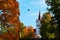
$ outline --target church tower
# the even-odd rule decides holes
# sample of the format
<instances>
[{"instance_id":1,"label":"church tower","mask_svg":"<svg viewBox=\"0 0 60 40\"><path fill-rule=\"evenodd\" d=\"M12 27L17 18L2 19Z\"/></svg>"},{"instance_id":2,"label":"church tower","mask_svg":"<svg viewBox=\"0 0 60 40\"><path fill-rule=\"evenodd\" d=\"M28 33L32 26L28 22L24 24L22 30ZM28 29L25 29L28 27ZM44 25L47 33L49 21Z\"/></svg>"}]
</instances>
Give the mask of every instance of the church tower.
<instances>
[{"instance_id":1,"label":"church tower","mask_svg":"<svg viewBox=\"0 0 60 40\"><path fill-rule=\"evenodd\" d=\"M36 21L36 34L40 36L40 29L38 29L42 26L41 25L40 19L41 20L40 14L40 10L39 12L38 19Z\"/></svg>"}]
</instances>

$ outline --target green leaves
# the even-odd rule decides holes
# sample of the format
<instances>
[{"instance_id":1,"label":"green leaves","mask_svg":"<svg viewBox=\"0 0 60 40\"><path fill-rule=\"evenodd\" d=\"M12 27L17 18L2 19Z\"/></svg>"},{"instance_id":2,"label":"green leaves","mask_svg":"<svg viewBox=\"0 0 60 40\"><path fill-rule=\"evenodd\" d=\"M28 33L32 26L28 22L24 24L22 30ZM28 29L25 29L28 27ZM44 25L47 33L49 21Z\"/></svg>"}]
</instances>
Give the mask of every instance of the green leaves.
<instances>
[{"instance_id":1,"label":"green leaves","mask_svg":"<svg viewBox=\"0 0 60 40\"><path fill-rule=\"evenodd\" d=\"M41 22L42 23L42 27L40 28L41 32L40 32L42 37L45 38L54 38L55 36L54 30L55 30L54 26L52 26L53 24L51 26L52 16L48 11L47 13L43 14Z\"/></svg>"},{"instance_id":2,"label":"green leaves","mask_svg":"<svg viewBox=\"0 0 60 40\"><path fill-rule=\"evenodd\" d=\"M2 33L7 32L7 28L3 27L0 23L0 32Z\"/></svg>"},{"instance_id":3,"label":"green leaves","mask_svg":"<svg viewBox=\"0 0 60 40\"><path fill-rule=\"evenodd\" d=\"M60 31L59 30L60 30L60 0L51 0L51 2L49 4L50 7L51 7L49 11L52 12L53 15L54 15L54 17L53 20L51 24L54 23L53 27L55 25L55 30L57 31L56 36L57 38L60 39ZM50 0L48 0L48 2L50 1ZM48 3L47 4L48 4ZM50 4L51 3L51 4ZM56 20L57 20L57 21ZM57 24L57 25L56 25Z\"/></svg>"},{"instance_id":4,"label":"green leaves","mask_svg":"<svg viewBox=\"0 0 60 40\"><path fill-rule=\"evenodd\" d=\"M50 40L50 38L55 38L55 34L53 32L52 34L48 34Z\"/></svg>"}]
</instances>

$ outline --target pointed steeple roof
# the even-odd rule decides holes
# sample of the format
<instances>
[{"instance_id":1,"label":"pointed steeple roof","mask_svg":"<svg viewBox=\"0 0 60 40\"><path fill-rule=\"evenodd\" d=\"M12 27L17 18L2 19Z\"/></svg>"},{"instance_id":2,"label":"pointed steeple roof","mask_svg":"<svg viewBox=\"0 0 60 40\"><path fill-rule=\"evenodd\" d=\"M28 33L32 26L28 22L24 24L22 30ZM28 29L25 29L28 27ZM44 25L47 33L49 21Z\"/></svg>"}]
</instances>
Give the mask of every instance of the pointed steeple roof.
<instances>
[{"instance_id":1,"label":"pointed steeple roof","mask_svg":"<svg viewBox=\"0 0 60 40\"><path fill-rule=\"evenodd\" d=\"M40 20L40 10L39 13L38 20Z\"/></svg>"}]
</instances>

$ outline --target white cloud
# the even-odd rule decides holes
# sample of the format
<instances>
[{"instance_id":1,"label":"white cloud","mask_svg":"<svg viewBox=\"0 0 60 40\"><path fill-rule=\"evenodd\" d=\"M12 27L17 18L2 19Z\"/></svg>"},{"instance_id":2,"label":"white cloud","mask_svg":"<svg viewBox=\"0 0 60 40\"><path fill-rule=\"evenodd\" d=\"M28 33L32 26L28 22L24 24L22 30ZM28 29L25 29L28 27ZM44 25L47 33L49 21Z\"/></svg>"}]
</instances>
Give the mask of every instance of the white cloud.
<instances>
[{"instance_id":1,"label":"white cloud","mask_svg":"<svg viewBox=\"0 0 60 40\"><path fill-rule=\"evenodd\" d=\"M41 4L45 4L45 0L40 0L42 1L31 1L30 4L41 5Z\"/></svg>"},{"instance_id":2,"label":"white cloud","mask_svg":"<svg viewBox=\"0 0 60 40\"><path fill-rule=\"evenodd\" d=\"M41 0L39 1L31 1L30 3L31 5L35 5L39 7L43 7L46 8L48 6L45 4L45 0Z\"/></svg>"}]
</instances>

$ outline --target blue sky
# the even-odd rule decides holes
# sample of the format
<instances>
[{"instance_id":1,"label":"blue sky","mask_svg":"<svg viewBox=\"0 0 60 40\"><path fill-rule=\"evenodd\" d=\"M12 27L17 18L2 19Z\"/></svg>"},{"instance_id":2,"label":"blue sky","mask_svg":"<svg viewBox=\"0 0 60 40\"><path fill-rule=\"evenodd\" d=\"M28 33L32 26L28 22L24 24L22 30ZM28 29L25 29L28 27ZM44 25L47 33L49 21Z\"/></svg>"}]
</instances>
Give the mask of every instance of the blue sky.
<instances>
[{"instance_id":1,"label":"blue sky","mask_svg":"<svg viewBox=\"0 0 60 40\"><path fill-rule=\"evenodd\" d=\"M16 0L19 2L20 14L20 21L24 23L24 25L29 26L31 25L32 26L35 28L36 28L36 20L38 17L39 11L39 9L42 17L43 13L47 11L47 9L46 11L47 5L45 4L45 0ZM27 10L30 9L30 11Z\"/></svg>"}]
</instances>

